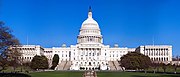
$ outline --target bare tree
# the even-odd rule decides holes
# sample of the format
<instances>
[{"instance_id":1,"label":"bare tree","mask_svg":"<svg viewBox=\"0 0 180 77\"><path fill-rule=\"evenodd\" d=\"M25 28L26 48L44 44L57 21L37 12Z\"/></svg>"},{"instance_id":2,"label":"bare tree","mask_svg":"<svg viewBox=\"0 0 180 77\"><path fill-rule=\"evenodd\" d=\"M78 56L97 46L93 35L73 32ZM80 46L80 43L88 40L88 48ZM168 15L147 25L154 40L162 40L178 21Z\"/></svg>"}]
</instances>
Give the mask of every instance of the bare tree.
<instances>
[{"instance_id":1,"label":"bare tree","mask_svg":"<svg viewBox=\"0 0 180 77\"><path fill-rule=\"evenodd\" d=\"M14 64L17 64L19 60L18 59L20 58L17 58L21 55L18 48L16 47L20 45L19 40L16 38L11 34L12 30L10 30L10 28L3 25L5 25L4 22L0 21L0 51L1 55L0 53L2 59L0 59L0 62L3 63L3 61L9 62L5 64L13 65L11 66L15 67L16 65ZM4 68L3 65L4 64L0 65L0 66Z\"/></svg>"},{"instance_id":2,"label":"bare tree","mask_svg":"<svg viewBox=\"0 0 180 77\"><path fill-rule=\"evenodd\" d=\"M177 69L179 65L179 56L177 54L176 59L177 62L173 64L174 70L175 75L177 70Z\"/></svg>"}]
</instances>

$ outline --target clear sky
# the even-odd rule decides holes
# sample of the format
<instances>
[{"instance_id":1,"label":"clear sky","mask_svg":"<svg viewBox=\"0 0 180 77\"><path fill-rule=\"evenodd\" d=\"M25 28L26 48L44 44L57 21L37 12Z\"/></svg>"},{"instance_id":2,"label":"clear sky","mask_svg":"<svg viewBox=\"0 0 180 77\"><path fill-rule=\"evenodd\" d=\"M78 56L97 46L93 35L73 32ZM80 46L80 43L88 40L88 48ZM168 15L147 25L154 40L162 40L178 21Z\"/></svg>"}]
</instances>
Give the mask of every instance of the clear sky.
<instances>
[{"instance_id":1,"label":"clear sky","mask_svg":"<svg viewBox=\"0 0 180 77\"><path fill-rule=\"evenodd\" d=\"M153 40L154 38L154 43L159 45L163 44L172 45L173 47L173 55L180 55L180 0L0 0L0 20L5 22L7 26L8 26L13 30L13 34L20 40L21 44L27 44L27 35L28 37L29 44L36 44L46 47L60 46L65 42L68 46L72 44L75 45L77 40L76 40L78 33L79 35L79 30L83 21L87 18L88 7L91 5L93 13L93 17L99 24L104 40L104 44L110 44L112 47L116 43L123 47L127 46L128 47L137 47L140 45L146 45L153 44Z\"/></svg>"}]
</instances>

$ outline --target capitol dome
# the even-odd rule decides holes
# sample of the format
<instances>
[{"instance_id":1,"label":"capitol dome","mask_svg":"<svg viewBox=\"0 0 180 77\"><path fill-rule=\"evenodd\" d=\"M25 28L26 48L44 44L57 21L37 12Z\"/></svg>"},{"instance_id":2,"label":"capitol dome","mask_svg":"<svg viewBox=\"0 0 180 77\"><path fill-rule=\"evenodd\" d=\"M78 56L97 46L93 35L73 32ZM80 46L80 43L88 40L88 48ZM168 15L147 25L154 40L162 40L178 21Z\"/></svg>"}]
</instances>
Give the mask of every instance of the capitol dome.
<instances>
[{"instance_id":1,"label":"capitol dome","mask_svg":"<svg viewBox=\"0 0 180 77\"><path fill-rule=\"evenodd\" d=\"M92 18L92 12L91 8L89 8L88 17L82 24L81 29L98 29L99 31L99 26L97 22Z\"/></svg>"},{"instance_id":2,"label":"capitol dome","mask_svg":"<svg viewBox=\"0 0 180 77\"><path fill-rule=\"evenodd\" d=\"M78 43L89 44L96 43L94 44L103 43L103 39L101 33L98 23L92 18L92 11L90 6L88 13L88 18L82 23L79 35L78 36L78 40L77 38Z\"/></svg>"}]
</instances>

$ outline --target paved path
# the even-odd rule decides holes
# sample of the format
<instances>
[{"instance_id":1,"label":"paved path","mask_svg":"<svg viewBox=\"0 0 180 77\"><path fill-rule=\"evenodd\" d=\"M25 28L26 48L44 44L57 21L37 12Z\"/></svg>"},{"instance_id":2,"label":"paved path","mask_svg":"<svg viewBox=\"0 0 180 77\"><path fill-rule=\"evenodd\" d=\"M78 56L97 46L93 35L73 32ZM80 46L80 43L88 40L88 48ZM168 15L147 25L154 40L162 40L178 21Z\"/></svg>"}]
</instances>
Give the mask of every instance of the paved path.
<instances>
[{"instance_id":1,"label":"paved path","mask_svg":"<svg viewBox=\"0 0 180 77\"><path fill-rule=\"evenodd\" d=\"M97 77L97 75L95 71L85 71L83 75L83 77Z\"/></svg>"}]
</instances>

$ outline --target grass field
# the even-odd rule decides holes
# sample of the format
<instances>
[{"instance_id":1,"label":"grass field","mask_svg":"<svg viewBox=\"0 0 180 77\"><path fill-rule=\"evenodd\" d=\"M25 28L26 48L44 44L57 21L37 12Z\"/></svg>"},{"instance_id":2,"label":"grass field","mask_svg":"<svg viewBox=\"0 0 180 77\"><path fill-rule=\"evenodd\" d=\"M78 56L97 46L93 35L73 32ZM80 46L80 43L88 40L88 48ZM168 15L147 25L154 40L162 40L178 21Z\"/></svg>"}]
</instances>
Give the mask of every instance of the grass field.
<instances>
[{"instance_id":1,"label":"grass field","mask_svg":"<svg viewBox=\"0 0 180 77\"><path fill-rule=\"evenodd\" d=\"M102 71L104 72L100 71L102 72L97 72L98 77L180 77L180 74L179 75L167 74L156 74L150 73L144 74L146 73L132 72L118 72ZM82 71L60 71L46 72L32 72L32 70L29 68L23 67L23 73L27 73L26 71L27 69L30 73L31 72L33 73L28 74L31 75L33 77L82 77L82 76L84 72ZM8 67L6 70L0 71L3 72L14 72L14 70L13 71L12 67ZM166 69L166 72L174 72L174 69L169 67L169 68ZM15 71L20 71L21 71L21 67L17 67ZM161 68L159 68L159 72L163 72L163 69ZM177 72L179 72L180 73L180 68L177 68ZM153 69L151 68L149 69L147 70L149 71L153 71Z\"/></svg>"},{"instance_id":2,"label":"grass field","mask_svg":"<svg viewBox=\"0 0 180 77\"><path fill-rule=\"evenodd\" d=\"M132 72L97 72L98 77L180 77L180 75L176 74L156 74L150 73L144 74L146 73ZM55 71L51 72L34 72L29 74L33 77L82 77L82 74L85 72L81 71L72 71L74 72L70 71Z\"/></svg>"},{"instance_id":3,"label":"grass field","mask_svg":"<svg viewBox=\"0 0 180 77\"><path fill-rule=\"evenodd\" d=\"M82 74L85 72L77 71L72 72L68 71L67 72L65 71L53 71L51 72L37 72L31 73L29 74L33 77L82 77Z\"/></svg>"}]
</instances>

